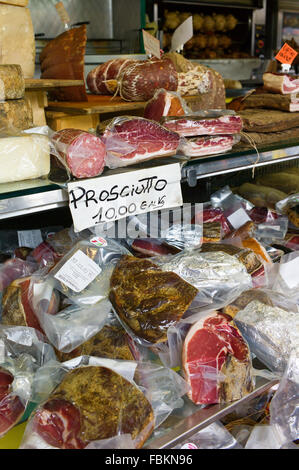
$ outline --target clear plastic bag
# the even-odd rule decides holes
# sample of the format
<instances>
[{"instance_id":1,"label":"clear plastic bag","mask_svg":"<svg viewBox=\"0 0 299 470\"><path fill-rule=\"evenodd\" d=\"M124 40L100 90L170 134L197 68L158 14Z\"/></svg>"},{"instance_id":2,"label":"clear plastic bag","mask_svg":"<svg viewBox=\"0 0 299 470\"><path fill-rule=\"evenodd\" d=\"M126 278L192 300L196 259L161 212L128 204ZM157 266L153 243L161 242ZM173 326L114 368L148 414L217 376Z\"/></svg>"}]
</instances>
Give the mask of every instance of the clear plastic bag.
<instances>
[{"instance_id":1,"label":"clear plastic bag","mask_svg":"<svg viewBox=\"0 0 299 470\"><path fill-rule=\"evenodd\" d=\"M171 156L176 154L180 141L180 137L174 131L173 133L156 122L139 117L121 116L113 119L106 129L103 135L103 141L106 147L107 154L106 165L112 169L131 165L155 158Z\"/></svg>"},{"instance_id":2,"label":"clear plastic bag","mask_svg":"<svg viewBox=\"0 0 299 470\"><path fill-rule=\"evenodd\" d=\"M291 300L276 292L265 291L269 300L267 304L258 300L253 300L243 309L238 312L234 319L238 327L250 346L251 352L257 356L257 358L271 370L277 373L283 373L286 367L289 356L293 348L297 347L299 339L299 324L298 307ZM268 304L272 301L272 305Z\"/></svg>"},{"instance_id":3,"label":"clear plastic bag","mask_svg":"<svg viewBox=\"0 0 299 470\"><path fill-rule=\"evenodd\" d=\"M194 158L207 156L217 154L223 154L232 150L233 146L240 142L240 136L230 135L220 135L218 136L208 136L198 137L187 139L182 139L179 147L178 152L190 158Z\"/></svg>"},{"instance_id":4,"label":"clear plastic bag","mask_svg":"<svg viewBox=\"0 0 299 470\"><path fill-rule=\"evenodd\" d=\"M211 197L211 202L214 208L219 208L223 210L224 215L227 219L232 227L232 228L236 230L243 226L246 222L250 222L251 220L246 210L246 205L241 199L234 195L228 186L227 186L214 193Z\"/></svg>"},{"instance_id":5,"label":"clear plastic bag","mask_svg":"<svg viewBox=\"0 0 299 470\"><path fill-rule=\"evenodd\" d=\"M186 393L187 386L184 380L171 370L149 363L141 363L109 360L84 356L63 364L53 363L39 370L39 377L36 375L36 391L38 401L43 397L43 402L32 416L29 422L20 448L85 448L89 445L97 448L111 446L111 438L117 438L130 434L136 448L142 447L145 441L158 426L167 418L174 408L183 406L182 396ZM81 383L85 383L84 393L78 393ZM48 420L48 409L55 418Z\"/></svg>"},{"instance_id":6,"label":"clear plastic bag","mask_svg":"<svg viewBox=\"0 0 299 470\"><path fill-rule=\"evenodd\" d=\"M35 374L39 368L49 361L55 359L55 354L53 348L45 342L45 338L34 329L22 327L1 327L0 332L0 438L4 435L14 426L20 421L28 405L32 398L32 387Z\"/></svg>"},{"instance_id":7,"label":"clear plastic bag","mask_svg":"<svg viewBox=\"0 0 299 470\"><path fill-rule=\"evenodd\" d=\"M277 263L272 266L268 268L268 284L269 288L282 294L290 298L295 300L293 301L299 300L299 295L298 291L299 287L299 278L298 274L299 270L299 251L295 251L295 252L282 256L279 263Z\"/></svg>"},{"instance_id":8,"label":"clear plastic bag","mask_svg":"<svg viewBox=\"0 0 299 470\"><path fill-rule=\"evenodd\" d=\"M186 440L172 449L181 450L187 450L200 449L204 450L209 449L242 449L242 447L230 433L224 427L221 422L215 422L196 433Z\"/></svg>"}]
</instances>

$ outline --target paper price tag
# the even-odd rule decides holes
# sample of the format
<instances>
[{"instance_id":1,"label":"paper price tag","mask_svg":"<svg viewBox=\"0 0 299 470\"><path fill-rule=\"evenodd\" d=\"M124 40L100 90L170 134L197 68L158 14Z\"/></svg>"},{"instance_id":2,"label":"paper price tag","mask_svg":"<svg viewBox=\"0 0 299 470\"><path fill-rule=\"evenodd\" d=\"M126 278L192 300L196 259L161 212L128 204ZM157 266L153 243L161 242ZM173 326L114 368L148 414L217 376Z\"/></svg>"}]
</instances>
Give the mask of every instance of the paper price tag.
<instances>
[{"instance_id":1,"label":"paper price tag","mask_svg":"<svg viewBox=\"0 0 299 470\"><path fill-rule=\"evenodd\" d=\"M288 288L292 289L296 288L299 284L298 274L299 270L299 255L298 257L286 263L280 265L280 269L279 270L281 278L282 278L288 287Z\"/></svg>"},{"instance_id":2,"label":"paper price tag","mask_svg":"<svg viewBox=\"0 0 299 470\"><path fill-rule=\"evenodd\" d=\"M143 34L144 48L146 52L146 54L150 56L152 55L158 58L159 59L161 59L161 54L160 41L156 38L144 30L142 30Z\"/></svg>"},{"instance_id":3,"label":"paper price tag","mask_svg":"<svg viewBox=\"0 0 299 470\"><path fill-rule=\"evenodd\" d=\"M54 277L60 281L75 292L78 293L85 289L102 271L100 267L91 259L80 250L78 250L63 266L57 273Z\"/></svg>"},{"instance_id":4,"label":"paper price tag","mask_svg":"<svg viewBox=\"0 0 299 470\"><path fill-rule=\"evenodd\" d=\"M229 221L235 230L236 230L243 226L246 222L251 221L250 217L249 217L244 209L240 208L239 210L227 217Z\"/></svg>"},{"instance_id":5,"label":"paper price tag","mask_svg":"<svg viewBox=\"0 0 299 470\"><path fill-rule=\"evenodd\" d=\"M20 247L25 247L34 249L38 246L43 242L42 235L40 230L34 230L30 231L18 231L18 242Z\"/></svg>"},{"instance_id":6,"label":"paper price tag","mask_svg":"<svg viewBox=\"0 0 299 470\"><path fill-rule=\"evenodd\" d=\"M276 59L283 64L289 64L291 65L298 54L293 48L286 43L284 45L275 57L275 59Z\"/></svg>"},{"instance_id":7,"label":"paper price tag","mask_svg":"<svg viewBox=\"0 0 299 470\"><path fill-rule=\"evenodd\" d=\"M192 39L194 33L193 32L193 17L191 16L181 24L175 31L172 37L171 51L175 51L182 50L182 47L183 49L185 43Z\"/></svg>"},{"instance_id":8,"label":"paper price tag","mask_svg":"<svg viewBox=\"0 0 299 470\"><path fill-rule=\"evenodd\" d=\"M153 211L182 206L183 202L181 186L181 172L179 163L133 171L105 177L102 176L97 178L74 182L68 184L69 202L71 212L76 232L98 225L104 222L112 222L122 219L126 217Z\"/></svg>"}]
</instances>

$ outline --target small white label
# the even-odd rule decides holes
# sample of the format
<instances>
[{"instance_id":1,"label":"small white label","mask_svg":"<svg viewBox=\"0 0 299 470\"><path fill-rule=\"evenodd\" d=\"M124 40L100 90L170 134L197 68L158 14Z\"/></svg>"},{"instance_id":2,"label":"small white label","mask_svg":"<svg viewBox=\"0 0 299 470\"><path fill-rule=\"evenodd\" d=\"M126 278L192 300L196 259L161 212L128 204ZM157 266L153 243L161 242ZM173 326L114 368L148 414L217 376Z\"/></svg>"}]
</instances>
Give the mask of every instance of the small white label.
<instances>
[{"instance_id":1,"label":"small white label","mask_svg":"<svg viewBox=\"0 0 299 470\"><path fill-rule=\"evenodd\" d=\"M172 37L172 41L171 50L174 51L182 50L183 47L185 43L192 39L194 33L193 32L193 17L191 16L184 21L175 31Z\"/></svg>"},{"instance_id":2,"label":"small white label","mask_svg":"<svg viewBox=\"0 0 299 470\"><path fill-rule=\"evenodd\" d=\"M143 34L144 48L146 52L147 55L152 56L152 55L158 58L159 59L161 59L161 54L160 41L152 35L143 30Z\"/></svg>"},{"instance_id":3,"label":"small white label","mask_svg":"<svg viewBox=\"0 0 299 470\"><path fill-rule=\"evenodd\" d=\"M34 249L38 246L43 242L42 235L40 230L32 230L30 231L18 231L18 238L19 246L21 247L25 247Z\"/></svg>"},{"instance_id":4,"label":"small white label","mask_svg":"<svg viewBox=\"0 0 299 470\"><path fill-rule=\"evenodd\" d=\"M124 173L84 180L79 182L68 183L69 204L76 232L108 222L113 222L131 216L169 208L174 208L183 205L181 182L181 169L179 163L129 171Z\"/></svg>"},{"instance_id":5,"label":"small white label","mask_svg":"<svg viewBox=\"0 0 299 470\"><path fill-rule=\"evenodd\" d=\"M292 289L298 286L299 284L298 271L299 273L299 255L298 257L286 263L280 265L280 271L279 269L280 275L281 277L290 289Z\"/></svg>"},{"instance_id":6,"label":"small white label","mask_svg":"<svg viewBox=\"0 0 299 470\"><path fill-rule=\"evenodd\" d=\"M251 221L250 217L247 214L244 209L241 208L235 212L234 213L227 217L229 221L234 229L238 229L243 226L246 222Z\"/></svg>"},{"instance_id":7,"label":"small white label","mask_svg":"<svg viewBox=\"0 0 299 470\"><path fill-rule=\"evenodd\" d=\"M101 272L101 268L92 260L79 249L64 265L57 273L54 277L73 290L74 292L78 293L85 289Z\"/></svg>"},{"instance_id":8,"label":"small white label","mask_svg":"<svg viewBox=\"0 0 299 470\"><path fill-rule=\"evenodd\" d=\"M3 340L0 340L0 364L3 364L4 363L6 358L5 351L5 344Z\"/></svg>"},{"instance_id":9,"label":"small white label","mask_svg":"<svg viewBox=\"0 0 299 470\"><path fill-rule=\"evenodd\" d=\"M191 443L187 443L185 444L180 448L183 449L188 449L192 450L194 449L198 449L198 448L195 444Z\"/></svg>"},{"instance_id":10,"label":"small white label","mask_svg":"<svg viewBox=\"0 0 299 470\"><path fill-rule=\"evenodd\" d=\"M95 237L91 239L90 242L91 243L98 247L106 247L107 245L107 241L103 238L99 237Z\"/></svg>"}]
</instances>

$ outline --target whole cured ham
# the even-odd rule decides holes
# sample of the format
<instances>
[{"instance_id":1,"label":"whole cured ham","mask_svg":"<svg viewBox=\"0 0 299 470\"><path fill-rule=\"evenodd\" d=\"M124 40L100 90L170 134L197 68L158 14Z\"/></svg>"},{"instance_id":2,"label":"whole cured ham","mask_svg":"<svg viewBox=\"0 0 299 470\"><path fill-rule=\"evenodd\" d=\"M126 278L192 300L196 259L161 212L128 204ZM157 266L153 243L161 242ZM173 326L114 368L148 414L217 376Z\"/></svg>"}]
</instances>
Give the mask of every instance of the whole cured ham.
<instances>
[{"instance_id":1,"label":"whole cured ham","mask_svg":"<svg viewBox=\"0 0 299 470\"><path fill-rule=\"evenodd\" d=\"M201 137L189 139L185 139L180 146L179 151L183 154L189 157L197 157L209 155L218 154L224 153L231 150L235 142L234 136L226 135L228 136L219 136Z\"/></svg>"},{"instance_id":2,"label":"whole cured ham","mask_svg":"<svg viewBox=\"0 0 299 470\"><path fill-rule=\"evenodd\" d=\"M84 63L87 38L86 24L82 26L70 29L49 42L42 51L40 55L41 73L41 79L61 79L84 80ZM87 101L87 95L85 85L72 87L62 87L49 91L51 98L60 101Z\"/></svg>"},{"instance_id":3,"label":"whole cured ham","mask_svg":"<svg viewBox=\"0 0 299 470\"><path fill-rule=\"evenodd\" d=\"M1 367L0 368L0 438L9 431L12 427L16 425L24 414L25 408L20 399L17 395L12 393L12 384L14 380L14 376L7 370Z\"/></svg>"},{"instance_id":4,"label":"whole cured ham","mask_svg":"<svg viewBox=\"0 0 299 470\"><path fill-rule=\"evenodd\" d=\"M144 118L152 120L159 122L162 117L171 116L181 116L185 115L186 104L183 100L178 94L161 89L162 90L157 90L154 96L147 104L145 108L144 114Z\"/></svg>"},{"instance_id":5,"label":"whole cured ham","mask_svg":"<svg viewBox=\"0 0 299 470\"><path fill-rule=\"evenodd\" d=\"M281 94L283 95L288 94L295 94L299 93L299 79L294 78L288 75L284 74L265 73L263 76L264 86L265 89L271 92Z\"/></svg>"},{"instance_id":6,"label":"whole cured ham","mask_svg":"<svg viewBox=\"0 0 299 470\"><path fill-rule=\"evenodd\" d=\"M154 158L175 155L180 142L180 138L178 134L169 130L157 123L140 117L120 117L114 119L108 126L104 132L102 139L106 147L107 154L106 165L110 168L115 168L130 165Z\"/></svg>"},{"instance_id":7,"label":"whole cured ham","mask_svg":"<svg viewBox=\"0 0 299 470\"><path fill-rule=\"evenodd\" d=\"M51 446L60 449L83 449L93 441L108 439L121 434L130 434L136 448L140 448L153 431L154 427L154 416L152 408L145 396L136 385L132 384L120 375L108 368L98 366L88 366L69 371L47 401L35 413L32 423L32 430Z\"/></svg>"},{"instance_id":8,"label":"whole cured ham","mask_svg":"<svg viewBox=\"0 0 299 470\"><path fill-rule=\"evenodd\" d=\"M106 154L105 146L99 137L93 135L87 132L75 129L65 129L55 133L52 137L53 142L59 155L72 175L77 178L86 178L95 177L101 174L104 170Z\"/></svg>"},{"instance_id":9,"label":"whole cured ham","mask_svg":"<svg viewBox=\"0 0 299 470\"><path fill-rule=\"evenodd\" d=\"M208 115L205 117L196 116L176 117L169 117L162 119L162 124L168 129L179 134L180 136L184 136L217 135L232 135L240 133L242 130L243 125L241 117L237 115L223 114L216 117L211 117Z\"/></svg>"},{"instance_id":10,"label":"whole cured ham","mask_svg":"<svg viewBox=\"0 0 299 470\"><path fill-rule=\"evenodd\" d=\"M157 89L161 89L162 88L169 91L177 91L178 85L178 75L173 62L169 59L162 58L161 60L153 59L137 62L125 67L119 81L120 91L120 95L124 100L131 101L149 101L154 95Z\"/></svg>"},{"instance_id":11,"label":"whole cured ham","mask_svg":"<svg viewBox=\"0 0 299 470\"><path fill-rule=\"evenodd\" d=\"M89 90L92 94L105 95L110 95L114 94L117 88L117 82L122 72L125 67L136 62L135 60L127 59L113 59L98 66L89 73L86 80Z\"/></svg>"},{"instance_id":12,"label":"whole cured ham","mask_svg":"<svg viewBox=\"0 0 299 470\"><path fill-rule=\"evenodd\" d=\"M226 403L238 400L250 393L254 387L251 368L252 366L250 352L247 344L229 316L214 311L193 325L189 331L184 342L182 360L185 377L191 388L188 397L196 404L208 405L218 403Z\"/></svg>"}]
</instances>

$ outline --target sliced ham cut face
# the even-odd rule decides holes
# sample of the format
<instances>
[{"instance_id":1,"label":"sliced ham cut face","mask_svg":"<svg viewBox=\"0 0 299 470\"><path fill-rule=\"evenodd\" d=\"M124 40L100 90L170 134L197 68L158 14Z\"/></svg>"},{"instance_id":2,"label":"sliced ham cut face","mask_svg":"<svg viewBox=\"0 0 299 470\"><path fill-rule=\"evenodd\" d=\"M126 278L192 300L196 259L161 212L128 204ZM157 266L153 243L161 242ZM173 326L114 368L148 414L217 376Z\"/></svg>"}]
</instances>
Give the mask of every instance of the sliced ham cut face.
<instances>
[{"instance_id":1,"label":"sliced ham cut face","mask_svg":"<svg viewBox=\"0 0 299 470\"><path fill-rule=\"evenodd\" d=\"M180 136L184 136L217 135L232 135L240 133L242 130L243 125L241 117L237 115L223 115L218 117L206 117L204 118L196 116L188 116L180 118L170 117L163 119L162 120L163 125L170 130L177 132Z\"/></svg>"},{"instance_id":2,"label":"sliced ham cut face","mask_svg":"<svg viewBox=\"0 0 299 470\"><path fill-rule=\"evenodd\" d=\"M220 136L202 137L189 139L185 139L181 144L179 150L181 153L189 157L196 157L212 155L217 154L221 154L231 150L235 142L234 136L229 135L227 136Z\"/></svg>"},{"instance_id":3,"label":"sliced ham cut face","mask_svg":"<svg viewBox=\"0 0 299 470\"><path fill-rule=\"evenodd\" d=\"M284 74L265 73L263 76L264 86L265 89L274 93L285 94L295 94L299 93L299 78L294 78L288 75Z\"/></svg>"},{"instance_id":4,"label":"sliced ham cut face","mask_svg":"<svg viewBox=\"0 0 299 470\"><path fill-rule=\"evenodd\" d=\"M115 168L130 165L154 158L175 155L180 142L180 138L178 134L169 130L157 123L143 118L135 117L121 117L114 119L106 129L102 139L106 147L107 154L106 165L110 168Z\"/></svg>"},{"instance_id":5,"label":"sliced ham cut face","mask_svg":"<svg viewBox=\"0 0 299 470\"><path fill-rule=\"evenodd\" d=\"M144 114L144 118L160 122L162 117L171 116L181 116L185 115L184 106L185 104L182 99L178 94L161 89L156 92L154 96L147 104L145 108Z\"/></svg>"},{"instance_id":6,"label":"sliced ham cut face","mask_svg":"<svg viewBox=\"0 0 299 470\"><path fill-rule=\"evenodd\" d=\"M211 313L193 325L186 337L183 347L183 366L185 377L191 388L187 396L196 404L208 405L219 403L225 403L241 399L253 390L254 385L251 374L251 359L248 346L237 328L228 315L221 314L215 311Z\"/></svg>"},{"instance_id":7,"label":"sliced ham cut face","mask_svg":"<svg viewBox=\"0 0 299 470\"><path fill-rule=\"evenodd\" d=\"M77 178L84 178L95 177L101 174L104 170L106 154L105 146L99 137L87 132L75 129L65 129L55 133L52 137L53 142L59 155L67 168L72 175Z\"/></svg>"},{"instance_id":8,"label":"sliced ham cut face","mask_svg":"<svg viewBox=\"0 0 299 470\"><path fill-rule=\"evenodd\" d=\"M18 396L11 393L11 388L14 378L12 374L7 370L3 368L0 368L0 438L9 431L12 427L18 423L24 413L25 408Z\"/></svg>"}]
</instances>

